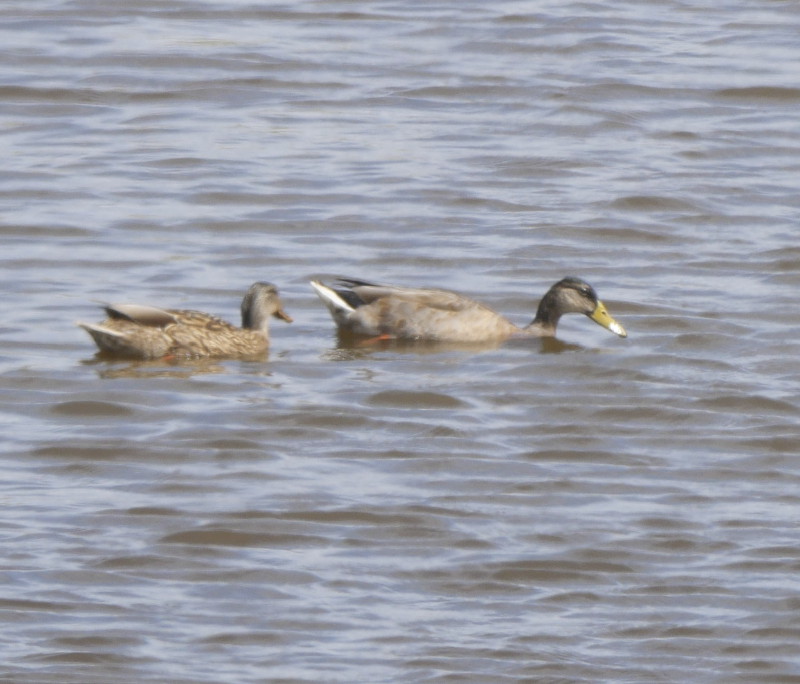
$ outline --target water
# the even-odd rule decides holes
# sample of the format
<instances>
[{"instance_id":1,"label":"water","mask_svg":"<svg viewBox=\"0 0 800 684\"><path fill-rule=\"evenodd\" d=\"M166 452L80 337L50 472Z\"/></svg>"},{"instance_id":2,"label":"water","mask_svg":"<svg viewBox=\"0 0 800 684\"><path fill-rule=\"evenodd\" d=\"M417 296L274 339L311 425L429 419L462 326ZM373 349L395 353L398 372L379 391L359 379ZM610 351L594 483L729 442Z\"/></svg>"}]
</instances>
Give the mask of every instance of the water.
<instances>
[{"instance_id":1,"label":"water","mask_svg":"<svg viewBox=\"0 0 800 684\"><path fill-rule=\"evenodd\" d=\"M231 1L125 3L6 2L0 9L0 86L2 321L0 326L1 528L0 681L9 682L792 682L800 681L799 508L798 267L798 9L793 2L728 2L704 9L681 3L248 3ZM563 319L558 340L474 350L343 345L306 281L316 272L458 289L525 325L547 287L565 274L589 281L630 336L620 340L582 317ZM277 283L293 325L273 322L269 359L139 363L96 359L91 341L73 322L102 318L97 302L129 301L205 310L236 322L241 295L255 279Z\"/></svg>"}]
</instances>

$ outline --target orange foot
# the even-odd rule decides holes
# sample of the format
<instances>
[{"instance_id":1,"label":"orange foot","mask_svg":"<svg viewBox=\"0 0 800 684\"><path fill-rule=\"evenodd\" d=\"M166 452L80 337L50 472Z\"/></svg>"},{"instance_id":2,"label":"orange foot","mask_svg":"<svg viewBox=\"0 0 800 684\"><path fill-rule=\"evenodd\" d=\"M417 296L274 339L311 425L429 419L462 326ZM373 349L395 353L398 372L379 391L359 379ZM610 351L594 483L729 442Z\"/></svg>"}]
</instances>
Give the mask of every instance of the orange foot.
<instances>
[{"instance_id":1,"label":"orange foot","mask_svg":"<svg viewBox=\"0 0 800 684\"><path fill-rule=\"evenodd\" d=\"M358 342L356 346L361 347L369 346L375 344L379 342L386 341L392 339L391 335L385 334L381 334L381 335L363 340Z\"/></svg>"}]
</instances>

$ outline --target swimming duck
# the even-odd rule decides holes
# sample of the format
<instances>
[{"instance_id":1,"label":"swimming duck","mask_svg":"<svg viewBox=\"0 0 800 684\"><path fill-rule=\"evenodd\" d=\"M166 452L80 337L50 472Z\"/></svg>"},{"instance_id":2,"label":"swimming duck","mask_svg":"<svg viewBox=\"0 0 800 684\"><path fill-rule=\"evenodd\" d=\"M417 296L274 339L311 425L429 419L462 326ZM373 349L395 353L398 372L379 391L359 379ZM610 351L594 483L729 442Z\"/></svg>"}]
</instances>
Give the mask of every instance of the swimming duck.
<instances>
[{"instance_id":1,"label":"swimming duck","mask_svg":"<svg viewBox=\"0 0 800 684\"><path fill-rule=\"evenodd\" d=\"M293 321L282 309L277 288L270 283L256 282L247 291L241 303L242 327L238 328L215 316L192 310L170 310L134 304L111 304L103 307L108 318L100 324L76 323L92 336L100 350L121 355L150 359L172 356L250 356L264 353L269 345L268 321L270 314L287 322Z\"/></svg>"},{"instance_id":2,"label":"swimming duck","mask_svg":"<svg viewBox=\"0 0 800 684\"><path fill-rule=\"evenodd\" d=\"M581 313L617 335L624 337L628 334L608 313L592 287L579 278L565 277L550 288L541 300L534 320L527 326L520 328L482 304L457 293L440 289L412 288L375 284L350 278L337 278L332 287L312 279L311 286L329 310L339 329L356 334L385 338L408 339L466 343L502 340L515 335L527 335L535 337L554 337L560 317L568 313Z\"/></svg>"}]
</instances>

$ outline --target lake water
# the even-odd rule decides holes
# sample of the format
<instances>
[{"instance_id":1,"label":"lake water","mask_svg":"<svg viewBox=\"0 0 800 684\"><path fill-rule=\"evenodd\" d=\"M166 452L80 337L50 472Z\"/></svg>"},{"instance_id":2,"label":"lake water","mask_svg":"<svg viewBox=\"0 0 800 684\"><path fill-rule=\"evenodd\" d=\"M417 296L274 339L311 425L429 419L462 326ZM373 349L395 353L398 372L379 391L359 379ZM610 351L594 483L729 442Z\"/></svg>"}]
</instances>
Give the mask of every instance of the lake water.
<instances>
[{"instance_id":1,"label":"lake water","mask_svg":"<svg viewBox=\"0 0 800 684\"><path fill-rule=\"evenodd\" d=\"M517 683L676 682L800 683L800 314L797 304L800 275L800 6L793 2L724 1L705 8L681 2L314 2L9 0L0 7L0 108L1 190L0 459L0 681L18 683ZM589 281L630 336L619 339L582 317L566 317L555 340L476 349L344 344L307 282L316 272L457 289L526 324L549 285L567 274ZM93 342L73 322L101 320L98 302L129 301L206 311L236 322L242 293L256 279L277 283L293 325L274 321L269 359L136 362L95 359Z\"/></svg>"}]
</instances>

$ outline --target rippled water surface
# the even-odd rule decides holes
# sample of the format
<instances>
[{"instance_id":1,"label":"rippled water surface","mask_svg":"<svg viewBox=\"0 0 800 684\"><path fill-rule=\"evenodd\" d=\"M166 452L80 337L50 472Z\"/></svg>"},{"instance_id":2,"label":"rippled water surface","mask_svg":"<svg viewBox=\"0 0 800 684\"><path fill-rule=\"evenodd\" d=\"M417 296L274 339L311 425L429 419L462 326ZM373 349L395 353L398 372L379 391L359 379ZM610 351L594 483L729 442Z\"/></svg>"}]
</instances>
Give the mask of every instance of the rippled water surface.
<instances>
[{"instance_id":1,"label":"rippled water surface","mask_svg":"<svg viewBox=\"0 0 800 684\"><path fill-rule=\"evenodd\" d=\"M2 261L0 527L0 681L53 683L682 682L800 683L799 245L800 175L800 11L796 2L644 3L509 2L483 3L313 2L10 0L0 5L0 257ZM321 272L458 289L525 324L548 286L566 274L592 283L630 337L620 340L581 316L563 319L557 340L474 349L351 344L336 337L329 315L307 285L308 276ZM73 322L100 320L98 302L125 301L198 309L237 321L240 297L255 279L277 283L293 325L274 321L269 359L137 362L96 358L91 340Z\"/></svg>"}]
</instances>

